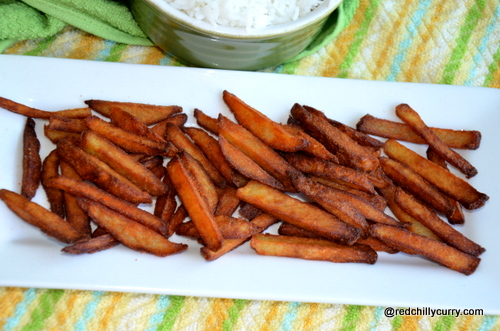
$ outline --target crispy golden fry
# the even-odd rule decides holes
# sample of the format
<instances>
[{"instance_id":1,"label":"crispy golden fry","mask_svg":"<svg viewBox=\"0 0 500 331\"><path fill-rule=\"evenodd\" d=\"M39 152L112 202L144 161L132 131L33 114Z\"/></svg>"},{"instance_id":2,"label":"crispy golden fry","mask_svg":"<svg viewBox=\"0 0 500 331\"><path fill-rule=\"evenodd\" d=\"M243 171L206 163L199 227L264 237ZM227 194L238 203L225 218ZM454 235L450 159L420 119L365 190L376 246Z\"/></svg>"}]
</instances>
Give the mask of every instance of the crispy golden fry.
<instances>
[{"instance_id":1,"label":"crispy golden fry","mask_svg":"<svg viewBox=\"0 0 500 331\"><path fill-rule=\"evenodd\" d=\"M401 104L396 107L396 115L400 118L407 124L421 137L422 137L433 150L444 159L463 173L469 178L474 176L478 173L477 169L464 158L449 147L436 135L434 131L427 126L418 113L407 104Z\"/></svg>"},{"instance_id":2,"label":"crispy golden fry","mask_svg":"<svg viewBox=\"0 0 500 331\"><path fill-rule=\"evenodd\" d=\"M309 203L299 200L271 187L256 181L250 181L247 185L237 190L237 197L241 200L253 205L265 212L270 214L281 220L316 233L326 238L348 244L353 244L360 236L360 229L343 222L331 214Z\"/></svg>"},{"instance_id":3,"label":"crispy golden fry","mask_svg":"<svg viewBox=\"0 0 500 331\"><path fill-rule=\"evenodd\" d=\"M363 214L358 211L354 206L337 195L335 189L316 182L302 175L292 175L292 180L296 188L301 192L324 208L326 210L344 222L360 229L361 231L361 237L365 237L367 233L369 224Z\"/></svg>"},{"instance_id":4,"label":"crispy golden fry","mask_svg":"<svg viewBox=\"0 0 500 331\"><path fill-rule=\"evenodd\" d=\"M49 123L46 127L51 130L56 130L75 133L80 133L88 129L83 118L69 118L57 116L54 115L49 118Z\"/></svg>"},{"instance_id":5,"label":"crispy golden fry","mask_svg":"<svg viewBox=\"0 0 500 331\"><path fill-rule=\"evenodd\" d=\"M231 216L236 210L240 204L240 200L236 196L236 188L229 186L224 187L219 194L219 201L217 207L215 211L215 215L222 215Z\"/></svg>"},{"instance_id":6,"label":"crispy golden fry","mask_svg":"<svg viewBox=\"0 0 500 331\"><path fill-rule=\"evenodd\" d=\"M228 239L239 239L248 238L254 234L259 232L261 229L250 222L242 218L237 218L229 216L223 215L216 215L215 218L217 224L225 240ZM194 239L201 238L192 220L187 222L183 223L176 227L176 234Z\"/></svg>"},{"instance_id":7,"label":"crispy golden fry","mask_svg":"<svg viewBox=\"0 0 500 331\"><path fill-rule=\"evenodd\" d=\"M110 107L109 117L112 124L125 130L133 133L161 143L166 142L163 138L150 129L147 125L142 122L134 115L117 107Z\"/></svg>"},{"instance_id":8,"label":"crispy golden fry","mask_svg":"<svg viewBox=\"0 0 500 331\"><path fill-rule=\"evenodd\" d=\"M42 163L41 183L43 187L47 197L50 206L50 210L58 215L63 218L65 218L64 195L63 191L59 190L60 189L51 188L46 185L49 178L55 177L59 175L59 159L58 154L56 149L53 149L45 158Z\"/></svg>"},{"instance_id":9,"label":"crispy golden fry","mask_svg":"<svg viewBox=\"0 0 500 331\"><path fill-rule=\"evenodd\" d=\"M319 183L314 183L315 186L322 189L318 190L325 199L327 198L331 201L336 201L340 203L348 203L356 210L368 220L375 222L404 227L406 224L402 223L381 211L371 204L362 198L353 194L331 187L326 186ZM300 185L301 178L305 178L306 177L292 176L295 184ZM314 184L310 184L311 187Z\"/></svg>"},{"instance_id":10,"label":"crispy golden fry","mask_svg":"<svg viewBox=\"0 0 500 331\"><path fill-rule=\"evenodd\" d=\"M163 182L167 188L166 193L160 196L156 199L155 205L153 213L165 223L167 224L172 217L176 209L177 205L176 196L176 192L170 180L169 176L163 176Z\"/></svg>"},{"instance_id":11,"label":"crispy golden fry","mask_svg":"<svg viewBox=\"0 0 500 331\"><path fill-rule=\"evenodd\" d=\"M169 123L177 126L181 128L184 126L187 121L188 117L188 115L184 113L178 113L154 125L151 129L154 133L163 138L165 137L166 129L166 128Z\"/></svg>"},{"instance_id":12,"label":"crispy golden fry","mask_svg":"<svg viewBox=\"0 0 500 331\"><path fill-rule=\"evenodd\" d=\"M163 166L156 166L150 169L149 169L156 177L160 178L160 179L164 177L166 173L166 168Z\"/></svg>"},{"instance_id":13,"label":"crispy golden fry","mask_svg":"<svg viewBox=\"0 0 500 331\"><path fill-rule=\"evenodd\" d=\"M126 246L134 250L151 254L162 257L179 253L188 249L186 244L175 243L170 241L161 235L145 226L123 215L113 211L96 202L89 201L88 212L93 221L103 228L117 240Z\"/></svg>"},{"instance_id":14,"label":"crispy golden fry","mask_svg":"<svg viewBox=\"0 0 500 331\"><path fill-rule=\"evenodd\" d=\"M338 129L343 132L353 140L362 146L368 147L372 150L376 151L383 147L383 142L353 128L347 125L333 119L329 118L322 112L312 107L304 105L303 107L308 111L315 115L320 116L327 120L330 124Z\"/></svg>"},{"instance_id":15,"label":"crispy golden fry","mask_svg":"<svg viewBox=\"0 0 500 331\"><path fill-rule=\"evenodd\" d=\"M79 205L76 196L68 192L64 192L64 203L65 207L66 221L72 225L76 229L80 232L86 234L90 236L92 232L90 219L87 214ZM61 175L67 177L72 178L76 180L82 180L76 171L65 161L60 161L60 167Z\"/></svg>"},{"instance_id":16,"label":"crispy golden fry","mask_svg":"<svg viewBox=\"0 0 500 331\"><path fill-rule=\"evenodd\" d=\"M218 141L224 156L231 166L244 176L247 178L253 179L281 190L285 190L285 187L275 178L268 173L249 157L226 140L224 136L220 136ZM242 184L248 182L241 180Z\"/></svg>"},{"instance_id":17,"label":"crispy golden fry","mask_svg":"<svg viewBox=\"0 0 500 331\"><path fill-rule=\"evenodd\" d=\"M202 128L208 131L217 136L218 136L219 132L218 127L218 122L217 118L214 118L207 115L201 110L199 109L195 109L193 113L198 125Z\"/></svg>"},{"instance_id":18,"label":"crispy golden fry","mask_svg":"<svg viewBox=\"0 0 500 331\"><path fill-rule=\"evenodd\" d=\"M380 163L386 175L397 185L403 188L424 202L430 207L434 209L438 212L442 213L448 217L454 213L455 206L451 204L449 199L417 173L404 164L386 157L380 157Z\"/></svg>"},{"instance_id":19,"label":"crispy golden fry","mask_svg":"<svg viewBox=\"0 0 500 331\"><path fill-rule=\"evenodd\" d=\"M183 130L214 166L224 178L227 183L231 183L237 187L243 186L247 181L246 179L236 172L233 169L225 157L219 144L218 140L213 137L202 129L191 127L185 127Z\"/></svg>"},{"instance_id":20,"label":"crispy golden fry","mask_svg":"<svg viewBox=\"0 0 500 331\"><path fill-rule=\"evenodd\" d=\"M149 166L147 165L151 159L152 160L153 160L158 157L164 160L164 157L172 157L176 155L178 151L177 150L174 146L170 144L169 146L169 150L166 152L170 155L148 155L128 152L129 156L130 156L135 160L142 163L147 166L148 170L155 166L158 164L153 164L153 166ZM168 153L172 152L171 155ZM121 148L124 150L126 149ZM155 162L157 161L152 161Z\"/></svg>"},{"instance_id":21,"label":"crispy golden fry","mask_svg":"<svg viewBox=\"0 0 500 331\"><path fill-rule=\"evenodd\" d=\"M200 251L203 257L208 261L212 261L231 251L240 246L244 243L250 239L250 237L245 238L235 239L225 239L220 250L214 251L211 250L206 247L201 247ZM252 219L250 223L257 228L262 232L270 226L274 224L279 221L271 215L265 213L261 213L260 215Z\"/></svg>"},{"instance_id":22,"label":"crispy golden fry","mask_svg":"<svg viewBox=\"0 0 500 331\"><path fill-rule=\"evenodd\" d=\"M446 215L450 224L464 224L465 220L465 215L464 215L462 207L458 201L445 196L449 201L449 202L453 207L453 211L450 215ZM445 169L448 169L447 165L445 160L443 159L430 148L428 148L426 152L428 159L432 162L440 166Z\"/></svg>"},{"instance_id":23,"label":"crispy golden fry","mask_svg":"<svg viewBox=\"0 0 500 331\"><path fill-rule=\"evenodd\" d=\"M282 222L279 227L277 231L279 235L290 236L298 237L313 238L320 238L324 239L323 237L317 234L307 230L303 229L291 224L284 222ZM357 242L359 242L359 238Z\"/></svg>"},{"instance_id":24,"label":"crispy golden fry","mask_svg":"<svg viewBox=\"0 0 500 331\"><path fill-rule=\"evenodd\" d=\"M61 140L68 137L71 139L78 139L80 135L79 133L57 130L53 130L48 127L48 125L44 125L44 134L52 143L56 144Z\"/></svg>"},{"instance_id":25,"label":"crispy golden fry","mask_svg":"<svg viewBox=\"0 0 500 331\"><path fill-rule=\"evenodd\" d=\"M366 173L344 166L337 164L333 162L301 154L283 154L283 156L287 162L297 169L305 173L328 179L347 186L373 194L376 193L373 184L366 175Z\"/></svg>"},{"instance_id":26,"label":"crispy golden fry","mask_svg":"<svg viewBox=\"0 0 500 331\"><path fill-rule=\"evenodd\" d=\"M92 233L92 238L96 238L100 236L109 234L105 229L99 226L98 225ZM83 201L85 199L78 199L80 200L79 202Z\"/></svg>"},{"instance_id":27,"label":"crispy golden fry","mask_svg":"<svg viewBox=\"0 0 500 331\"><path fill-rule=\"evenodd\" d=\"M109 140L126 151L132 153L136 153L150 155L168 155L169 153L170 145L166 142L158 142L136 134L129 132L118 127L95 116L90 116L84 120L89 128L89 129Z\"/></svg>"},{"instance_id":28,"label":"crispy golden fry","mask_svg":"<svg viewBox=\"0 0 500 331\"><path fill-rule=\"evenodd\" d=\"M297 227L286 222L282 222L277 230L279 235L299 237L310 238L319 238L324 239L324 238L314 233ZM399 251L387 245L381 241L373 237L369 236L365 238L359 238L355 243L369 246L376 251L381 251L393 254Z\"/></svg>"},{"instance_id":29,"label":"crispy golden fry","mask_svg":"<svg viewBox=\"0 0 500 331\"><path fill-rule=\"evenodd\" d=\"M21 194L28 199L32 199L35 195L37 190L41 183L42 163L40 155L40 143L35 130L35 122L31 117L27 117L23 133L23 156L22 163L23 169L22 173Z\"/></svg>"},{"instance_id":30,"label":"crispy golden fry","mask_svg":"<svg viewBox=\"0 0 500 331\"><path fill-rule=\"evenodd\" d=\"M278 229L278 235L297 237L311 238L324 239L324 238L312 232L308 231L282 221ZM382 251L393 254L399 251L389 246L377 239L369 236L365 238L359 238L355 243L369 246L376 251Z\"/></svg>"},{"instance_id":31,"label":"crispy golden fry","mask_svg":"<svg viewBox=\"0 0 500 331\"><path fill-rule=\"evenodd\" d=\"M215 185L201 164L188 153L184 151L181 151L178 156L184 167L189 174L193 181L196 185L198 191L202 197L206 200L207 206L211 213L215 213L217 206L219 201L218 192Z\"/></svg>"},{"instance_id":32,"label":"crispy golden fry","mask_svg":"<svg viewBox=\"0 0 500 331\"><path fill-rule=\"evenodd\" d=\"M185 237L196 240L201 240L200 235L196 227L192 221L188 221L177 225L175 229L175 234L179 236Z\"/></svg>"},{"instance_id":33,"label":"crispy golden fry","mask_svg":"<svg viewBox=\"0 0 500 331\"><path fill-rule=\"evenodd\" d=\"M178 127L172 124L168 124L166 127L166 133L165 138L169 141L176 147L181 151L184 151L188 153L201 164L216 186L222 187L226 185L226 183L224 179L217 169L210 161L206 156L182 130Z\"/></svg>"},{"instance_id":34,"label":"crispy golden fry","mask_svg":"<svg viewBox=\"0 0 500 331\"><path fill-rule=\"evenodd\" d=\"M83 107L79 108L74 108L51 112L54 116L60 116L58 117L68 118L83 119L91 115L92 115L91 108L87 107Z\"/></svg>"},{"instance_id":35,"label":"crispy golden fry","mask_svg":"<svg viewBox=\"0 0 500 331\"><path fill-rule=\"evenodd\" d=\"M176 155L167 165L167 172L183 205L197 229L205 245L211 249L216 250L220 248L223 241L223 237L215 221L215 218L208 206L205 198L203 198L197 188L197 184L188 171L180 158Z\"/></svg>"},{"instance_id":36,"label":"crispy golden fry","mask_svg":"<svg viewBox=\"0 0 500 331\"><path fill-rule=\"evenodd\" d=\"M164 157L162 156L156 155L158 156L147 156L140 159L139 160L132 155L133 159L139 162L144 166L149 169L151 169L164 164Z\"/></svg>"},{"instance_id":37,"label":"crispy golden fry","mask_svg":"<svg viewBox=\"0 0 500 331\"><path fill-rule=\"evenodd\" d=\"M372 171L367 173L367 175L376 189L379 189L384 187L387 185L392 184L390 180L385 174L379 163L379 167L378 168Z\"/></svg>"},{"instance_id":38,"label":"crispy golden fry","mask_svg":"<svg viewBox=\"0 0 500 331\"><path fill-rule=\"evenodd\" d=\"M159 196L165 194L167 190L166 185L145 166L128 155L125 151L106 139L92 131L88 131L82 134L81 140L79 145L87 153L96 157L107 165L112 169L133 183L138 187L153 196Z\"/></svg>"},{"instance_id":39,"label":"crispy golden fry","mask_svg":"<svg viewBox=\"0 0 500 331\"><path fill-rule=\"evenodd\" d=\"M102 115L108 117L112 108L116 107L130 113L138 118L142 122L147 125L157 123L168 118L174 114L182 112L182 108L174 105L168 106L153 105L141 103L121 102L102 100L86 100L85 103L91 108Z\"/></svg>"},{"instance_id":40,"label":"crispy golden fry","mask_svg":"<svg viewBox=\"0 0 500 331\"><path fill-rule=\"evenodd\" d=\"M175 212L177 206L177 202L175 198L175 191L172 186L165 195L159 196L156 200L154 211L154 215L161 219L164 222L168 224L169 220L171 219ZM168 179L168 176L163 177Z\"/></svg>"},{"instance_id":41,"label":"crispy golden fry","mask_svg":"<svg viewBox=\"0 0 500 331\"><path fill-rule=\"evenodd\" d=\"M133 159L139 162L143 162L148 160L153 157L160 156L158 155L153 155L155 156L141 154L137 153L128 153Z\"/></svg>"},{"instance_id":42,"label":"crispy golden fry","mask_svg":"<svg viewBox=\"0 0 500 331\"><path fill-rule=\"evenodd\" d=\"M357 143L344 133L329 123L328 118L318 111L313 112L295 103L291 110L292 116L298 121L305 131L319 141L331 152L338 157L340 164L364 171L372 171L378 167L378 159L365 148Z\"/></svg>"},{"instance_id":43,"label":"crispy golden fry","mask_svg":"<svg viewBox=\"0 0 500 331\"><path fill-rule=\"evenodd\" d=\"M351 127L345 124L329 118L330 123L341 131L345 133L352 139L362 146L370 147L376 149L381 149L383 146L383 142Z\"/></svg>"},{"instance_id":44,"label":"crispy golden fry","mask_svg":"<svg viewBox=\"0 0 500 331\"><path fill-rule=\"evenodd\" d=\"M166 168L163 166L164 158L163 156L153 156L155 157L151 157L141 160L140 163L144 166L150 171L158 178L161 179L165 176L166 172Z\"/></svg>"},{"instance_id":45,"label":"crispy golden fry","mask_svg":"<svg viewBox=\"0 0 500 331\"><path fill-rule=\"evenodd\" d=\"M339 162L338 158L329 151L327 150L325 146L315 139L306 133L303 130L298 123L292 123L294 124L282 125L285 130L294 135L298 136L303 139L307 141L307 145L300 151L319 158L325 160L331 161L337 163Z\"/></svg>"},{"instance_id":46,"label":"crispy golden fry","mask_svg":"<svg viewBox=\"0 0 500 331\"><path fill-rule=\"evenodd\" d=\"M462 234L449 224L441 219L440 217L429 208L419 202L409 194L398 188L395 193L395 202L404 210L413 217L430 229L446 243L462 251L471 255L478 256L483 253L485 249Z\"/></svg>"},{"instance_id":47,"label":"crispy golden fry","mask_svg":"<svg viewBox=\"0 0 500 331\"><path fill-rule=\"evenodd\" d=\"M58 154L61 159L65 161L74 168L79 175L85 180L91 181L99 187L104 189L116 196L135 204L152 202L152 197L148 193L143 191L127 179L112 169L106 164L94 156L87 153L68 140L61 140L57 145Z\"/></svg>"},{"instance_id":48,"label":"crispy golden fry","mask_svg":"<svg viewBox=\"0 0 500 331\"><path fill-rule=\"evenodd\" d=\"M262 214L262 210L261 210L254 206L250 204L243 201L240 202L240 207L238 210L238 214L248 220L252 220L261 214Z\"/></svg>"},{"instance_id":49,"label":"crispy golden fry","mask_svg":"<svg viewBox=\"0 0 500 331\"><path fill-rule=\"evenodd\" d=\"M108 249L116 246L121 243L113 237L113 236L109 234L105 234L96 237L87 239L71 245L65 247L61 250L66 253L75 255L84 254L90 254Z\"/></svg>"},{"instance_id":50,"label":"crispy golden fry","mask_svg":"<svg viewBox=\"0 0 500 331\"><path fill-rule=\"evenodd\" d=\"M442 242L437 241L421 235L413 233L408 230L381 224L376 224L371 227L371 234L391 246L398 246L404 253L408 249L411 255L414 251L451 269L467 275L472 274L477 268L480 262L480 258L467 254Z\"/></svg>"},{"instance_id":51,"label":"crispy golden fry","mask_svg":"<svg viewBox=\"0 0 500 331\"><path fill-rule=\"evenodd\" d=\"M405 211L396 203L395 199L395 195L397 187L391 183L391 184L384 187L380 189L382 195L386 198L387 202L389 208L395 216L400 222L406 223L409 225L405 228L410 231L430 238L435 240L442 241L439 237L427 227L417 220L410 215Z\"/></svg>"},{"instance_id":52,"label":"crispy golden fry","mask_svg":"<svg viewBox=\"0 0 500 331\"><path fill-rule=\"evenodd\" d=\"M362 198L371 204L376 208L382 211L384 211L387 206L387 202L385 198L378 194L371 194L367 192L353 188L343 184L327 179L315 176L307 176L316 182L320 183L324 185L348 192Z\"/></svg>"},{"instance_id":53,"label":"crispy golden fry","mask_svg":"<svg viewBox=\"0 0 500 331\"><path fill-rule=\"evenodd\" d=\"M339 198L349 202L368 220L373 222L386 224L401 227L406 227L407 224L400 222L394 218L386 214L362 198L351 193L331 188L339 197Z\"/></svg>"},{"instance_id":54,"label":"crispy golden fry","mask_svg":"<svg viewBox=\"0 0 500 331\"><path fill-rule=\"evenodd\" d=\"M177 227L184 222L184 221L188 216L188 214L186 210L182 204L178 206L178 207L170 219L166 222L167 226L167 237L169 237L174 234Z\"/></svg>"},{"instance_id":55,"label":"crispy golden fry","mask_svg":"<svg viewBox=\"0 0 500 331\"><path fill-rule=\"evenodd\" d=\"M36 203L29 200L20 194L4 189L0 189L0 197L13 212L26 222L40 229L44 233L64 243L74 243L87 237L87 235L81 233L59 216Z\"/></svg>"},{"instance_id":56,"label":"crispy golden fry","mask_svg":"<svg viewBox=\"0 0 500 331\"><path fill-rule=\"evenodd\" d=\"M357 244L364 245L371 247L374 251L379 252L385 252L390 254L394 254L399 252L399 250L395 248L388 245L379 239L372 236L369 236L365 238L360 238L357 242Z\"/></svg>"},{"instance_id":57,"label":"crispy golden fry","mask_svg":"<svg viewBox=\"0 0 500 331\"><path fill-rule=\"evenodd\" d=\"M255 226L254 224L242 218L233 217L225 215L217 215L215 218L218 225L225 239L234 239L247 238L254 234L259 233L260 228Z\"/></svg>"},{"instance_id":58,"label":"crispy golden fry","mask_svg":"<svg viewBox=\"0 0 500 331\"><path fill-rule=\"evenodd\" d=\"M356 244L349 246L339 244L323 239L284 236L269 234L255 234L250 241L251 246L259 255L265 255L298 258L310 260L327 261L338 263L361 263L374 264L378 257L376 252L368 246L360 245Z\"/></svg>"},{"instance_id":59,"label":"crispy golden fry","mask_svg":"<svg viewBox=\"0 0 500 331\"><path fill-rule=\"evenodd\" d=\"M63 176L50 178L47 182L47 187L57 188L70 193L76 196L100 203L111 209L124 215L162 234L166 234L166 225L158 218L152 214L144 210L137 207L133 204L119 198L97 187L86 182Z\"/></svg>"},{"instance_id":60,"label":"crispy golden fry","mask_svg":"<svg viewBox=\"0 0 500 331\"><path fill-rule=\"evenodd\" d=\"M472 185L445 169L421 156L393 139L390 139L385 142L384 151L389 157L406 165L419 174L437 188L452 198L459 201L466 209L477 209L484 205L489 198L487 195L476 190Z\"/></svg>"},{"instance_id":61,"label":"crispy golden fry","mask_svg":"<svg viewBox=\"0 0 500 331\"><path fill-rule=\"evenodd\" d=\"M359 131L386 138L410 142L419 144L423 144L427 143L406 124L387 120L374 117L374 116L367 114L360 119L356 126ZM432 127L431 130L435 132L435 134L451 148L464 149L471 149L473 150L479 148L481 139L481 134L479 131L471 130L456 130L437 128Z\"/></svg>"},{"instance_id":62,"label":"crispy golden fry","mask_svg":"<svg viewBox=\"0 0 500 331\"><path fill-rule=\"evenodd\" d=\"M91 110L88 108L78 108L58 111L52 112L38 109L27 106L6 98L0 97L0 107L10 111L27 117L43 119L48 119L52 116L56 115L57 116L72 118L83 118L91 115Z\"/></svg>"},{"instance_id":63,"label":"crispy golden fry","mask_svg":"<svg viewBox=\"0 0 500 331\"><path fill-rule=\"evenodd\" d=\"M301 150L305 148L308 142L297 135L290 134L288 130L284 129L282 125L272 120L262 113L244 102L235 95L225 90L223 92L223 99L226 104L235 117L237 122L257 137L271 148L287 152L293 152Z\"/></svg>"},{"instance_id":64,"label":"crispy golden fry","mask_svg":"<svg viewBox=\"0 0 500 331\"><path fill-rule=\"evenodd\" d=\"M229 143L251 159L263 169L279 181L284 186L287 191L293 192L295 189L286 172L298 172L275 151L265 144L249 131L242 126L233 122L223 115L219 115L219 140L221 136L226 139Z\"/></svg>"}]
</instances>

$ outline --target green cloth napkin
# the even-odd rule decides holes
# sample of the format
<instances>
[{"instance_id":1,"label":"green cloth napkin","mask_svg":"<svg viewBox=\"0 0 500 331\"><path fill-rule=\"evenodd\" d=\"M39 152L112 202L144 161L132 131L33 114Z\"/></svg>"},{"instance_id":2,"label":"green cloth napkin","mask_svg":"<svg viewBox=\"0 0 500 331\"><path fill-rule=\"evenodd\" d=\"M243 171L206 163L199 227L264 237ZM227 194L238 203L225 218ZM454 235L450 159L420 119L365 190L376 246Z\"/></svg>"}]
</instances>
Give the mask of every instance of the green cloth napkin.
<instances>
[{"instance_id":1,"label":"green cloth napkin","mask_svg":"<svg viewBox=\"0 0 500 331\"><path fill-rule=\"evenodd\" d=\"M41 38L45 38L55 35L66 25L71 25L102 38L124 44L148 46L153 45L140 28L129 10L126 0L0 0L0 53L14 43L20 41ZM344 0L335 13L329 19L312 44L292 60L297 60L316 51L336 36L350 21L359 4L359 0Z\"/></svg>"},{"instance_id":2,"label":"green cloth napkin","mask_svg":"<svg viewBox=\"0 0 500 331\"><path fill-rule=\"evenodd\" d=\"M15 42L29 39L44 38L51 36L57 33L67 24L71 25L102 38L125 44L149 46L153 45L140 28L129 11L126 1L109 0L0 0L0 52Z\"/></svg>"},{"instance_id":3,"label":"green cloth napkin","mask_svg":"<svg viewBox=\"0 0 500 331\"><path fill-rule=\"evenodd\" d=\"M349 25L359 5L359 0L344 0L329 18L316 38L309 44L307 48L289 61L290 62L295 61L312 54L316 52L336 37L343 29Z\"/></svg>"},{"instance_id":4,"label":"green cloth napkin","mask_svg":"<svg viewBox=\"0 0 500 331\"><path fill-rule=\"evenodd\" d=\"M53 17L47 15L17 0L0 0L0 51L2 51L16 41L48 37L60 31L65 25L65 23Z\"/></svg>"}]
</instances>

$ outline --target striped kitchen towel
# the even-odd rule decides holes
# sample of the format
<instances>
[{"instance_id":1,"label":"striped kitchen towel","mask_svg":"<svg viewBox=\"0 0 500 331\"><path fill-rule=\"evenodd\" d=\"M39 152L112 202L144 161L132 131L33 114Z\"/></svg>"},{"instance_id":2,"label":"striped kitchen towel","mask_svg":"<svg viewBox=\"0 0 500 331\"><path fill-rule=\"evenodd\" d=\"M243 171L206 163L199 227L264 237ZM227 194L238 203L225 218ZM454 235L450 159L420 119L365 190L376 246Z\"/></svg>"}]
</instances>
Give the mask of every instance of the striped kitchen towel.
<instances>
[{"instance_id":1,"label":"striped kitchen towel","mask_svg":"<svg viewBox=\"0 0 500 331\"><path fill-rule=\"evenodd\" d=\"M431 0L349 0L344 9L351 18L344 29L299 60L263 70L267 72L374 80L447 84L473 86L500 87L500 3L496 0L449 0L445 1ZM50 37L18 42L5 50L4 54L23 54L30 55L164 65L186 65L165 54L156 47L129 45L99 38L69 25L59 33Z\"/></svg>"},{"instance_id":2,"label":"striped kitchen towel","mask_svg":"<svg viewBox=\"0 0 500 331\"><path fill-rule=\"evenodd\" d=\"M158 331L177 330L230 331L298 330L302 331L355 330L367 331L372 330L430 330L441 331L478 330L489 331L500 330L500 317L488 315L460 316L398 316L390 319L384 315L384 307L350 305L247 300L191 297L145 294L119 293L112 292L10 288L0 288L0 329L5 331L18 330L41 330L46 331L75 330Z\"/></svg>"},{"instance_id":3,"label":"striped kitchen towel","mask_svg":"<svg viewBox=\"0 0 500 331\"><path fill-rule=\"evenodd\" d=\"M296 61L261 70L274 73L386 81L411 82L500 88L500 1L494 0L351 0L347 8L352 11L352 19L339 33ZM384 315L385 307L332 304L227 299L131 293L24 288L0 288L0 330L314 330L458 330L500 330L500 317L489 315L459 316L410 316L389 318ZM136 46L101 38L68 24L54 35L17 42L4 50L3 54L10 54L158 65L186 66L154 46Z\"/></svg>"}]
</instances>

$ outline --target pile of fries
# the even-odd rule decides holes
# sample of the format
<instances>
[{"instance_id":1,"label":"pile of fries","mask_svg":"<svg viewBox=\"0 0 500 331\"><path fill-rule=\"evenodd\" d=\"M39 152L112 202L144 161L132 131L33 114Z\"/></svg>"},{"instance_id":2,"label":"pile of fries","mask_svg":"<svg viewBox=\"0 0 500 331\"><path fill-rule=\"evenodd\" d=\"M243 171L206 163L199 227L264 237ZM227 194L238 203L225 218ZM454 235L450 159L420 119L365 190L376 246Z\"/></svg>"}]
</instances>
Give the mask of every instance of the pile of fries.
<instances>
[{"instance_id":1,"label":"pile of fries","mask_svg":"<svg viewBox=\"0 0 500 331\"><path fill-rule=\"evenodd\" d=\"M365 115L354 128L327 117L322 111L306 105L293 104L287 124L275 122L230 92L224 90L221 97L235 119L221 114L215 119L197 108L193 111L198 127L186 125L187 117L181 106L166 106L99 100L86 100L86 107L53 112L36 109L0 97L0 107L27 117L23 138L23 173L20 193L1 188L0 197L14 213L46 234L65 244L62 251L69 254L95 253L121 244L134 250L163 257L185 251L188 244L173 242L173 234L191 238L201 247L201 256L211 262L247 242L258 254L343 263L352 262L374 264L380 252L419 255L466 275L472 274L478 267L484 248L459 232L455 225L465 223L463 208L470 210L482 207L489 198L467 182L478 171L454 149L478 149L481 138L480 132L429 127L408 104L396 106L395 113L403 122L396 122ZM33 119L45 119L44 134L55 146L43 160L40 156L40 146ZM32 201L40 186L46 193L50 207L46 208ZM417 154L400 141L428 145L427 156ZM265 232L272 225L277 224L277 233ZM458 175L447 166L460 170L464 176ZM151 206L154 211L149 213L143 206Z\"/></svg>"}]
</instances>

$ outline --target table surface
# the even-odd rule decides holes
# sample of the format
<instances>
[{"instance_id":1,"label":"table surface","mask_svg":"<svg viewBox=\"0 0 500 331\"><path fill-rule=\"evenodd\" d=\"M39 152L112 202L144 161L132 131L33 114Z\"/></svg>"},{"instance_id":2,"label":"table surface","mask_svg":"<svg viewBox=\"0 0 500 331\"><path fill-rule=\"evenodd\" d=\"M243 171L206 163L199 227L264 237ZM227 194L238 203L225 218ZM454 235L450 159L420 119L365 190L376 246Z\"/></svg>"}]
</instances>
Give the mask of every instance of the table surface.
<instances>
[{"instance_id":1,"label":"table surface","mask_svg":"<svg viewBox=\"0 0 500 331\"><path fill-rule=\"evenodd\" d=\"M228 299L135 293L2 287L0 291L0 329L9 330L229 330L415 330L500 330L500 317L489 315L461 316L457 317L428 315L388 317L384 315L386 307L376 306ZM500 88L500 3L495 0L474 1L470 0L428 1L359 0L352 21L340 34L316 52L297 61L262 70L271 73L384 81L409 82ZM71 26L67 26L56 35L48 38L16 42L2 53L8 54L145 64L164 66L186 66L154 46L133 46L102 39Z\"/></svg>"}]
</instances>

